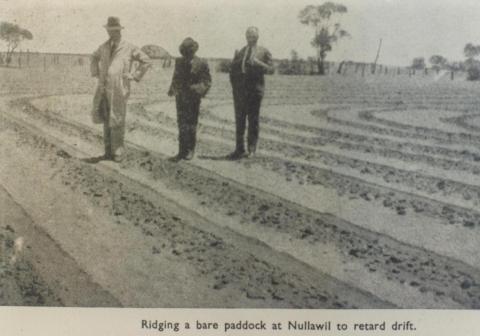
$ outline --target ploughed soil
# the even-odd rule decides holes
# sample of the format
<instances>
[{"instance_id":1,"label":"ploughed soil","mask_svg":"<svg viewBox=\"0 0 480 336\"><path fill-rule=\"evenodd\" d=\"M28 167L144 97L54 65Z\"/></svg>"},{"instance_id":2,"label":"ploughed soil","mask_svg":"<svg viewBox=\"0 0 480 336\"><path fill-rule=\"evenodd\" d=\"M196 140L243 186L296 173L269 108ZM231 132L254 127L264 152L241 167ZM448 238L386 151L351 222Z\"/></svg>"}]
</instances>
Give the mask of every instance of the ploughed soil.
<instances>
[{"instance_id":1,"label":"ploughed soil","mask_svg":"<svg viewBox=\"0 0 480 336\"><path fill-rule=\"evenodd\" d=\"M480 137L475 129L464 125L477 102L462 82L440 83L405 81L393 83L390 78L366 82L362 78L326 77L322 79L270 76L262 110L260 147L255 157L233 162L224 157L233 149L234 137L233 109L226 75L214 75L214 87L202 105L196 158L190 162L169 162L177 147L174 102L164 94L171 72L155 68L133 92L128 114L127 135L128 154L121 164L100 160L103 145L101 126L90 123L89 111L94 83L84 73L85 68L66 68L59 74L28 69L16 71L2 70L11 81L1 87L0 108L0 284L0 305L175 307L371 308L480 308L479 214L480 180Z\"/></svg>"}]
</instances>

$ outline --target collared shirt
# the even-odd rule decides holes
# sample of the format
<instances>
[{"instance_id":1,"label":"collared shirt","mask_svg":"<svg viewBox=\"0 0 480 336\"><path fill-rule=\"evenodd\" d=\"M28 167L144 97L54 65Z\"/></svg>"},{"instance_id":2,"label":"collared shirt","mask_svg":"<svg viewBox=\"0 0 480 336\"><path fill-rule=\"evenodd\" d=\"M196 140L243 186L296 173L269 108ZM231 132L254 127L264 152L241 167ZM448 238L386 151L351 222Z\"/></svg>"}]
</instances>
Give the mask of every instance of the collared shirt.
<instances>
[{"instance_id":1,"label":"collared shirt","mask_svg":"<svg viewBox=\"0 0 480 336\"><path fill-rule=\"evenodd\" d=\"M110 56L112 56L116 50L119 44L120 44L120 40L118 41L116 41L112 39L111 41L110 39Z\"/></svg>"}]
</instances>

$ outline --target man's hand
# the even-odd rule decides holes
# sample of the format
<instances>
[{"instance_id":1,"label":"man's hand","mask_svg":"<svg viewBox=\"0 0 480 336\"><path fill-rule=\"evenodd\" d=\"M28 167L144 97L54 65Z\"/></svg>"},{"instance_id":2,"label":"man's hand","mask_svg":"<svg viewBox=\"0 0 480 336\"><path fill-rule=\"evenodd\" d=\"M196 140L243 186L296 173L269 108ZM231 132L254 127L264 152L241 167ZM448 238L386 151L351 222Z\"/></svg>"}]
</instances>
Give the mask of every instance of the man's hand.
<instances>
[{"instance_id":1,"label":"man's hand","mask_svg":"<svg viewBox=\"0 0 480 336\"><path fill-rule=\"evenodd\" d=\"M260 61L258 58L254 57L255 58L252 58L250 62L251 62L252 65L256 65L261 67L265 69L265 70L269 70L272 68L269 65L264 62Z\"/></svg>"},{"instance_id":2,"label":"man's hand","mask_svg":"<svg viewBox=\"0 0 480 336\"><path fill-rule=\"evenodd\" d=\"M175 93L173 89L170 89L167 94L168 94L169 97L171 97L175 96Z\"/></svg>"}]
</instances>

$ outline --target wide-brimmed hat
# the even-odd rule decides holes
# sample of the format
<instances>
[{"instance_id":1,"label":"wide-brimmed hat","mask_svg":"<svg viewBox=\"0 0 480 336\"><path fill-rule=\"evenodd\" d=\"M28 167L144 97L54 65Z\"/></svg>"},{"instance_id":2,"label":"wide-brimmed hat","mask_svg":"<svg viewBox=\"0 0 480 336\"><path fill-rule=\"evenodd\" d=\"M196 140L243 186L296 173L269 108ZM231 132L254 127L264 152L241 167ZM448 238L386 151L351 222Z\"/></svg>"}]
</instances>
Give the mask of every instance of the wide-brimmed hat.
<instances>
[{"instance_id":1,"label":"wide-brimmed hat","mask_svg":"<svg viewBox=\"0 0 480 336\"><path fill-rule=\"evenodd\" d=\"M107 21L107 24L103 26L108 30L120 30L124 28L125 27L121 26L120 21L118 17L109 17Z\"/></svg>"},{"instance_id":2,"label":"wide-brimmed hat","mask_svg":"<svg viewBox=\"0 0 480 336\"><path fill-rule=\"evenodd\" d=\"M199 47L199 45L196 41L189 37L188 37L184 39L179 47L179 49L180 53L184 56L187 54L195 54L197 51Z\"/></svg>"}]
</instances>

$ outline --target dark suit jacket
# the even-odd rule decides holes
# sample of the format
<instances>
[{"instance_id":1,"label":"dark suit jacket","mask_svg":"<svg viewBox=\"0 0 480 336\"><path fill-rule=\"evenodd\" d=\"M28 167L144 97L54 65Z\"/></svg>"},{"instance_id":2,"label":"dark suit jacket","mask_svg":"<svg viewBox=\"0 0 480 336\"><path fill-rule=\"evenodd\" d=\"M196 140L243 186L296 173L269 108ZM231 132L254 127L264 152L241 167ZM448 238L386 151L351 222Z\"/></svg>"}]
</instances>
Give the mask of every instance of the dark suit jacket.
<instances>
[{"instance_id":1,"label":"dark suit jacket","mask_svg":"<svg viewBox=\"0 0 480 336\"><path fill-rule=\"evenodd\" d=\"M187 98L195 98L199 99L207 94L211 86L211 78L208 64L206 61L195 56L190 63L183 57L176 59L174 72L171 85L170 90L175 96L179 96Z\"/></svg>"},{"instance_id":2,"label":"dark suit jacket","mask_svg":"<svg viewBox=\"0 0 480 336\"><path fill-rule=\"evenodd\" d=\"M245 73L242 73L242 65L243 59L247 50L247 45L238 52L233 57L230 73L230 80L234 90L242 89L254 92L262 96L263 96L265 88L265 83L264 76L267 71L265 68L259 65L252 65L246 64L245 69ZM273 66L272 55L266 48L256 45L255 52L252 56L256 58L269 66Z\"/></svg>"}]
</instances>

